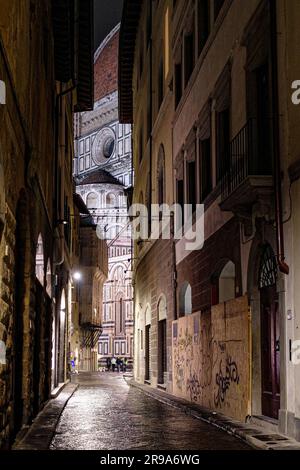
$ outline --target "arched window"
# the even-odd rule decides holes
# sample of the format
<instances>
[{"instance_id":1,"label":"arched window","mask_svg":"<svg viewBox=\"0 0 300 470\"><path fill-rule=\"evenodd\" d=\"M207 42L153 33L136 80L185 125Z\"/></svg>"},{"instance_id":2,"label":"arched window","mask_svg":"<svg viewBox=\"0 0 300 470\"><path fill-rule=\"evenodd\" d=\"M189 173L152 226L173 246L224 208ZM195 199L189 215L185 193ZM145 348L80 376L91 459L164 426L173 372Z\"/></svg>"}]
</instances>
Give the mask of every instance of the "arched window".
<instances>
[{"instance_id":1,"label":"arched window","mask_svg":"<svg viewBox=\"0 0 300 470\"><path fill-rule=\"evenodd\" d=\"M158 383L162 384L166 382L167 362L167 304L165 295L161 295L158 304L158 365Z\"/></svg>"},{"instance_id":2,"label":"arched window","mask_svg":"<svg viewBox=\"0 0 300 470\"><path fill-rule=\"evenodd\" d=\"M179 299L179 316L183 316L192 314L192 292L190 284L186 281L182 286L180 290Z\"/></svg>"},{"instance_id":3,"label":"arched window","mask_svg":"<svg viewBox=\"0 0 300 470\"><path fill-rule=\"evenodd\" d=\"M124 302L122 298L118 299L120 300L116 300L116 305L115 303L116 311L116 325L115 323L116 335L118 335L123 334L125 331L125 315Z\"/></svg>"},{"instance_id":4,"label":"arched window","mask_svg":"<svg viewBox=\"0 0 300 470\"><path fill-rule=\"evenodd\" d=\"M116 204L116 198L114 194L110 193L108 195L107 193L106 199L106 203L107 207L114 207Z\"/></svg>"},{"instance_id":5,"label":"arched window","mask_svg":"<svg viewBox=\"0 0 300 470\"><path fill-rule=\"evenodd\" d=\"M38 240L36 250L36 263L35 267L36 277L43 286L44 286L44 255L43 240L41 234L40 234L38 238Z\"/></svg>"},{"instance_id":6,"label":"arched window","mask_svg":"<svg viewBox=\"0 0 300 470\"><path fill-rule=\"evenodd\" d=\"M52 291L52 276L50 260L48 259L47 265L46 278L46 291L49 296L50 297L51 297Z\"/></svg>"},{"instance_id":7,"label":"arched window","mask_svg":"<svg viewBox=\"0 0 300 470\"><path fill-rule=\"evenodd\" d=\"M278 273L277 266L276 258L272 248L269 244L265 244L263 248L263 252L261 258L259 273L259 288L262 289L266 287L271 287L276 285Z\"/></svg>"},{"instance_id":8,"label":"arched window","mask_svg":"<svg viewBox=\"0 0 300 470\"><path fill-rule=\"evenodd\" d=\"M113 155L115 147L115 140L113 136L108 136L106 140L103 143L103 156L108 159Z\"/></svg>"},{"instance_id":9,"label":"arched window","mask_svg":"<svg viewBox=\"0 0 300 470\"><path fill-rule=\"evenodd\" d=\"M159 321L166 320L167 316L167 306L166 299L165 295L162 295L159 300L158 305L158 319Z\"/></svg>"},{"instance_id":10,"label":"arched window","mask_svg":"<svg viewBox=\"0 0 300 470\"><path fill-rule=\"evenodd\" d=\"M157 196L158 204L160 205L166 202L165 197L165 157L164 148L161 144L158 155L157 168Z\"/></svg>"},{"instance_id":11,"label":"arched window","mask_svg":"<svg viewBox=\"0 0 300 470\"><path fill-rule=\"evenodd\" d=\"M235 298L236 282L235 266L232 261L228 261L221 272L219 279L219 284L218 288L219 296L218 302L221 303L228 301Z\"/></svg>"},{"instance_id":12,"label":"arched window","mask_svg":"<svg viewBox=\"0 0 300 470\"><path fill-rule=\"evenodd\" d=\"M88 209L97 209L98 203L98 197L96 193L92 192L87 196L87 200L86 204Z\"/></svg>"}]
</instances>

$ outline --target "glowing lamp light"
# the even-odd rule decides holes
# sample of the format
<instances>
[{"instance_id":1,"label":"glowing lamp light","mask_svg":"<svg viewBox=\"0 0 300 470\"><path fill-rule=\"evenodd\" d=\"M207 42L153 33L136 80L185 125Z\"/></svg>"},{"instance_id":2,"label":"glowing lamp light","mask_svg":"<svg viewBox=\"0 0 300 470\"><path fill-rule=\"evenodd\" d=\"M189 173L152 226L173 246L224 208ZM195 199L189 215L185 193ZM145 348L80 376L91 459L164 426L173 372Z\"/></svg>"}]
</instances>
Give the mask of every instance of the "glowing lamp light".
<instances>
[{"instance_id":1,"label":"glowing lamp light","mask_svg":"<svg viewBox=\"0 0 300 470\"><path fill-rule=\"evenodd\" d=\"M73 276L74 278L74 280L79 281L82 279L82 274L79 272L75 272Z\"/></svg>"}]
</instances>

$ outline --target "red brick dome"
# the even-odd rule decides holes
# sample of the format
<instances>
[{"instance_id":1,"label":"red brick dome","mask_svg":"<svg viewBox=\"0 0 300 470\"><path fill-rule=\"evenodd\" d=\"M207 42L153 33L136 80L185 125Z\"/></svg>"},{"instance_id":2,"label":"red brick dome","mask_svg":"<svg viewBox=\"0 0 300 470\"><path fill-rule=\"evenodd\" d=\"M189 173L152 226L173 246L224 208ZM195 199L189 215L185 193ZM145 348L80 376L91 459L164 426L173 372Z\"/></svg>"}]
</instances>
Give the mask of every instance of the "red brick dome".
<instances>
[{"instance_id":1,"label":"red brick dome","mask_svg":"<svg viewBox=\"0 0 300 470\"><path fill-rule=\"evenodd\" d=\"M95 101L96 102L117 90L118 86L118 62L119 40L119 24L108 35L101 44L95 54L94 73Z\"/></svg>"}]
</instances>

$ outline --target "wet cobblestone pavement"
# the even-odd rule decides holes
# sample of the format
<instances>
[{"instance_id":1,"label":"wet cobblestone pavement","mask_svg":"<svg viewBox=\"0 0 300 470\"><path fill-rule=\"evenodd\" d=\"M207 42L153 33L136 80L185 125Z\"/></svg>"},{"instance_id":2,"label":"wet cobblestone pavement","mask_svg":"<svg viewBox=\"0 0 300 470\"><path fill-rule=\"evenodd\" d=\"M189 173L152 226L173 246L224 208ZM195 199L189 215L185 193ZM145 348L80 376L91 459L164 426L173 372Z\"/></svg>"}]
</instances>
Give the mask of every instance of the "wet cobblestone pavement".
<instances>
[{"instance_id":1,"label":"wet cobblestone pavement","mask_svg":"<svg viewBox=\"0 0 300 470\"><path fill-rule=\"evenodd\" d=\"M202 422L152 398L137 389L128 386L121 374L105 373L81 374L75 379L81 385L70 399L61 417L51 444L50 448L54 450L228 450L251 450L251 448L236 438L208 424Z\"/></svg>"}]
</instances>

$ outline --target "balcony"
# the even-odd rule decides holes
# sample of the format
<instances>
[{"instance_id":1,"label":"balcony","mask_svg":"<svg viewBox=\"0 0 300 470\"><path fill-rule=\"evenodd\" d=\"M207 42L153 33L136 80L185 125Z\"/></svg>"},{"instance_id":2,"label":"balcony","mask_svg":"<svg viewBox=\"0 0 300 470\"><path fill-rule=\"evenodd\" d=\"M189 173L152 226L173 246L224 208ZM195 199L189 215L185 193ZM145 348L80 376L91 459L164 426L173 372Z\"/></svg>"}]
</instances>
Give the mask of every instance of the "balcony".
<instances>
[{"instance_id":1,"label":"balcony","mask_svg":"<svg viewBox=\"0 0 300 470\"><path fill-rule=\"evenodd\" d=\"M270 139L271 120L264 126L260 125L257 119L250 119L230 143L228 158L223 158L223 167L221 173L221 201L220 206L223 211L231 211L235 213L243 213L251 211L252 206L256 203L263 202L264 204L269 202L273 191L272 165Z\"/></svg>"},{"instance_id":2,"label":"balcony","mask_svg":"<svg viewBox=\"0 0 300 470\"><path fill-rule=\"evenodd\" d=\"M92 349L96 347L98 343L100 337L103 331L103 328L101 324L97 325L90 323L85 323L80 325L82 337L81 340L81 347L84 348L90 348Z\"/></svg>"}]
</instances>

